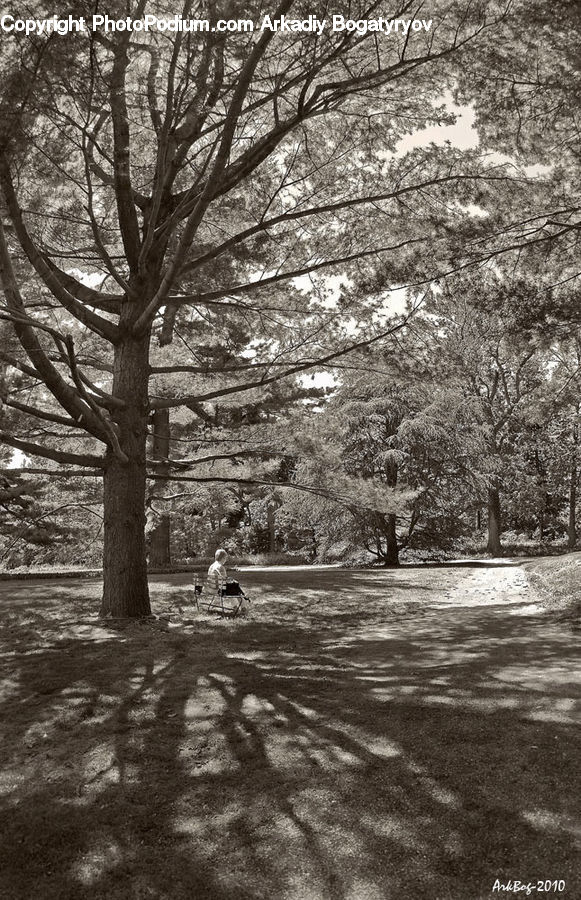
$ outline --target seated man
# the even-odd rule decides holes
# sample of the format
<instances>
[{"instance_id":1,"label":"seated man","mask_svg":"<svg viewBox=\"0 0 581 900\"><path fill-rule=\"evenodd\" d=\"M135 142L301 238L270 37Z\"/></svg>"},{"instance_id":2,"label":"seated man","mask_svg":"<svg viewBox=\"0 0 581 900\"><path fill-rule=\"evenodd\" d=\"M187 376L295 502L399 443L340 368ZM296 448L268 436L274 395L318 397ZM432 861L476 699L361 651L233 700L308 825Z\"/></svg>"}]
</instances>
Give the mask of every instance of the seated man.
<instances>
[{"instance_id":1,"label":"seated man","mask_svg":"<svg viewBox=\"0 0 581 900\"><path fill-rule=\"evenodd\" d=\"M227 573L224 564L227 558L227 554L225 550L221 549L217 549L215 553L215 561L210 566L208 570L208 585L211 590L220 590L227 578Z\"/></svg>"},{"instance_id":2,"label":"seated man","mask_svg":"<svg viewBox=\"0 0 581 900\"><path fill-rule=\"evenodd\" d=\"M227 554L225 550L219 548L215 553L215 561L209 566L208 573L207 585L210 590L219 593L224 590L225 595L238 596L243 595L238 610L238 615L246 615L248 611L248 598L244 595L237 581L227 584L227 572L224 564L227 558Z\"/></svg>"}]
</instances>

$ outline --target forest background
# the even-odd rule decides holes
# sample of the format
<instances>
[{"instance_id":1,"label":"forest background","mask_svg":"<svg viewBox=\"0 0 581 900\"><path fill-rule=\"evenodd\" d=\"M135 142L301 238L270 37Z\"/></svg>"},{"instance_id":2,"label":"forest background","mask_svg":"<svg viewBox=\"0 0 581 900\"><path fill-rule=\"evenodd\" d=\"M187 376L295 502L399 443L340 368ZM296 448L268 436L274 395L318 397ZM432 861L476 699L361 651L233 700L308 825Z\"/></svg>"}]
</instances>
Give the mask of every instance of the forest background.
<instances>
[{"instance_id":1,"label":"forest background","mask_svg":"<svg viewBox=\"0 0 581 900\"><path fill-rule=\"evenodd\" d=\"M287 35L269 33L1 35L1 214L0 485L2 566L8 569L43 564L104 566L103 614L148 614L147 568L200 563L220 545L240 559L398 564L401 559L574 548L577 544L580 345L579 338L579 5L573 0L513 2L431 2L431 33ZM286 3L274 12L299 18L332 10L355 19L417 17L426 11L421 3ZM274 14L265 3L185 4L181 14L213 19ZM161 0L107 3L110 15L165 15L176 9ZM96 4L78 0L70 13L90 17ZM29 12L49 15L44 3L33 3Z\"/></svg>"}]
</instances>

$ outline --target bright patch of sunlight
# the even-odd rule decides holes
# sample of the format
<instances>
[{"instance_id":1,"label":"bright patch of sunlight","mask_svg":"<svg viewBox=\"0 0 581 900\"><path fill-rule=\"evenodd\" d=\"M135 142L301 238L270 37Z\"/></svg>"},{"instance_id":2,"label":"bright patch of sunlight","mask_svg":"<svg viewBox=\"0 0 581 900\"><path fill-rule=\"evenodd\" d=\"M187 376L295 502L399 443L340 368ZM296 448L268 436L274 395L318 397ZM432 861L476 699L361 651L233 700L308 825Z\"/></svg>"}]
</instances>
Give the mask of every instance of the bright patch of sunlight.
<instances>
[{"instance_id":1,"label":"bright patch of sunlight","mask_svg":"<svg viewBox=\"0 0 581 900\"><path fill-rule=\"evenodd\" d=\"M311 720L317 720L320 718L320 714L315 710L291 700L288 700L289 705L291 706L305 718Z\"/></svg>"},{"instance_id":2,"label":"bright patch of sunlight","mask_svg":"<svg viewBox=\"0 0 581 900\"><path fill-rule=\"evenodd\" d=\"M18 695L21 689L20 678L12 678L6 677L3 681L0 688L0 697L3 702L7 702L12 695Z\"/></svg>"},{"instance_id":3,"label":"bright patch of sunlight","mask_svg":"<svg viewBox=\"0 0 581 900\"><path fill-rule=\"evenodd\" d=\"M457 705L465 708L476 709L484 712L489 711L494 711L498 709L517 709L523 706L521 698L517 697L508 697L504 696L484 699L471 697L461 698L448 696L444 697L440 695L427 695L421 698L423 702L439 705Z\"/></svg>"},{"instance_id":4,"label":"bright patch of sunlight","mask_svg":"<svg viewBox=\"0 0 581 900\"><path fill-rule=\"evenodd\" d=\"M229 804L221 813L205 814L204 819L200 816L184 815L176 816L173 821L174 832L179 836L192 838L197 843L203 843L204 853L212 853L224 848L224 838L228 831L243 814L244 810L240 804L236 802Z\"/></svg>"},{"instance_id":5,"label":"bright patch of sunlight","mask_svg":"<svg viewBox=\"0 0 581 900\"><path fill-rule=\"evenodd\" d=\"M529 604L520 604L511 609L507 610L508 614L514 616L527 616L534 615L542 611L543 608L540 603L531 603Z\"/></svg>"},{"instance_id":6,"label":"bright patch of sunlight","mask_svg":"<svg viewBox=\"0 0 581 900\"><path fill-rule=\"evenodd\" d=\"M225 711L227 707L227 701L219 690L212 688L199 688L193 696L189 697L185 705L184 716L185 720L200 720L222 715Z\"/></svg>"},{"instance_id":7,"label":"bright patch of sunlight","mask_svg":"<svg viewBox=\"0 0 581 900\"><path fill-rule=\"evenodd\" d=\"M227 659L237 659L250 661L261 660L265 659L267 655L264 651L238 651L234 652L227 652L224 654ZM238 571L242 571L242 568L238 567ZM247 571L251 568L250 568L245 570Z\"/></svg>"},{"instance_id":8,"label":"bright patch of sunlight","mask_svg":"<svg viewBox=\"0 0 581 900\"><path fill-rule=\"evenodd\" d=\"M397 701L401 697L415 694L415 702L421 705L435 706L474 710L483 714L494 713L500 710L518 710L523 718L536 721L546 721L575 724L579 721L578 702L569 698L542 697L536 696L529 700L523 693L513 696L499 695L487 697L463 696L444 694L423 693L420 687L403 686L399 689L394 688L389 692L378 689L372 691L374 697L382 702Z\"/></svg>"},{"instance_id":9,"label":"bright patch of sunlight","mask_svg":"<svg viewBox=\"0 0 581 900\"><path fill-rule=\"evenodd\" d=\"M218 673L210 673L209 676L210 681L217 681L222 685L221 692L222 694L226 694L230 696L234 696L236 692L236 685L234 681L231 677ZM213 692L217 694L217 691Z\"/></svg>"},{"instance_id":10,"label":"bright patch of sunlight","mask_svg":"<svg viewBox=\"0 0 581 900\"><path fill-rule=\"evenodd\" d=\"M542 831L548 831L554 833L568 832L576 839L581 839L581 826L577 820L572 817L552 812L548 810L538 809L534 810L521 812L521 817L529 824L537 830Z\"/></svg>"},{"instance_id":11,"label":"bright patch of sunlight","mask_svg":"<svg viewBox=\"0 0 581 900\"><path fill-rule=\"evenodd\" d=\"M362 764L362 760L354 754L339 747L333 747L332 752L339 764L353 766Z\"/></svg>"},{"instance_id":12,"label":"bright patch of sunlight","mask_svg":"<svg viewBox=\"0 0 581 900\"><path fill-rule=\"evenodd\" d=\"M66 687L60 691L60 696L64 698L70 698L74 703L74 699L85 699L86 697L91 695L93 688L89 681L79 680Z\"/></svg>"},{"instance_id":13,"label":"bright patch of sunlight","mask_svg":"<svg viewBox=\"0 0 581 900\"><path fill-rule=\"evenodd\" d=\"M210 826L206 822L199 818L180 816L173 819L173 826L175 834L181 837L188 837L192 838L197 842L204 841L205 849L211 849L213 850L218 848L218 843L216 840L213 846L208 847Z\"/></svg>"},{"instance_id":14,"label":"bright patch of sunlight","mask_svg":"<svg viewBox=\"0 0 581 900\"><path fill-rule=\"evenodd\" d=\"M271 572L283 572L288 573L288 566L279 566L274 565L270 566L241 566L237 567L237 571L242 572L260 572L264 571ZM334 563L330 564L316 565L316 571L322 571L326 569L336 569L340 567L341 563ZM292 565L292 572L298 572L304 570L313 570L312 564ZM234 658L245 658L243 654L237 652L236 654L229 654Z\"/></svg>"},{"instance_id":15,"label":"bright patch of sunlight","mask_svg":"<svg viewBox=\"0 0 581 900\"><path fill-rule=\"evenodd\" d=\"M362 754L369 754L383 759L387 759L402 756L403 752L401 748L397 743L390 741L386 738L379 737L364 730L347 724L348 723L339 722L329 726L337 733L345 736L354 744L361 748Z\"/></svg>"},{"instance_id":16,"label":"bright patch of sunlight","mask_svg":"<svg viewBox=\"0 0 581 900\"><path fill-rule=\"evenodd\" d=\"M529 712L525 717L531 720L547 722L547 721L559 723L579 725L579 701L569 698L547 698L547 703L546 708L540 708L538 703L534 704L536 708Z\"/></svg>"},{"instance_id":17,"label":"bright patch of sunlight","mask_svg":"<svg viewBox=\"0 0 581 900\"><path fill-rule=\"evenodd\" d=\"M340 773L344 768L345 764L352 766L362 765L362 761L355 755L336 747L330 745L325 747L309 747L307 754L308 758L320 766L323 771Z\"/></svg>"},{"instance_id":18,"label":"bright patch of sunlight","mask_svg":"<svg viewBox=\"0 0 581 900\"><path fill-rule=\"evenodd\" d=\"M83 781L85 792L90 791L100 790L109 785L120 783L120 773L114 746L105 742L90 749L84 756L82 761Z\"/></svg>"},{"instance_id":19,"label":"bright patch of sunlight","mask_svg":"<svg viewBox=\"0 0 581 900\"><path fill-rule=\"evenodd\" d=\"M105 843L105 838L95 839L93 844L71 868L71 876L82 884L88 886L99 880L109 871L121 863L122 859L122 851L117 845L110 842Z\"/></svg>"},{"instance_id":20,"label":"bright patch of sunlight","mask_svg":"<svg viewBox=\"0 0 581 900\"><path fill-rule=\"evenodd\" d=\"M208 679L210 681L205 683L210 683L213 681L217 681L229 686L234 686L234 680L229 676L225 675L221 673L209 673ZM202 681L202 679L199 680Z\"/></svg>"},{"instance_id":21,"label":"bright patch of sunlight","mask_svg":"<svg viewBox=\"0 0 581 900\"><path fill-rule=\"evenodd\" d=\"M352 877L346 894L344 894L345 900L361 900L362 897L366 900L385 900L385 893L369 880L358 877Z\"/></svg>"},{"instance_id":22,"label":"bright patch of sunlight","mask_svg":"<svg viewBox=\"0 0 581 900\"><path fill-rule=\"evenodd\" d=\"M384 739L374 737L370 737L363 742L366 750L374 756L384 759L398 757L402 755L402 750L395 744Z\"/></svg>"},{"instance_id":23,"label":"bright patch of sunlight","mask_svg":"<svg viewBox=\"0 0 581 900\"><path fill-rule=\"evenodd\" d=\"M374 642L378 640L388 640L392 638L393 634L393 626L389 623L376 625L366 628L358 629L356 639L357 643L369 641L370 642ZM340 645L344 643L348 646L348 638L347 640L336 642ZM322 643L332 643L331 641Z\"/></svg>"},{"instance_id":24,"label":"bright patch of sunlight","mask_svg":"<svg viewBox=\"0 0 581 900\"><path fill-rule=\"evenodd\" d=\"M21 787L27 779L26 775L22 770L4 769L4 771L0 772L0 796L7 797Z\"/></svg>"},{"instance_id":25,"label":"bright patch of sunlight","mask_svg":"<svg viewBox=\"0 0 581 900\"><path fill-rule=\"evenodd\" d=\"M277 730L273 729L270 733L264 734L264 746L265 754L272 769L284 772L297 772L302 770L308 757L307 751L311 741L303 735L284 729Z\"/></svg>"},{"instance_id":26,"label":"bright patch of sunlight","mask_svg":"<svg viewBox=\"0 0 581 900\"><path fill-rule=\"evenodd\" d=\"M495 679L508 683L516 684L521 687L525 686L530 690L546 691L548 679L553 685L560 684L566 684L570 682L576 682L578 678L578 664L576 660L569 666L557 663L546 663L542 665L513 665L497 669L494 675ZM561 700L555 699L555 707L567 710L576 702L568 698Z\"/></svg>"},{"instance_id":27,"label":"bright patch of sunlight","mask_svg":"<svg viewBox=\"0 0 581 900\"><path fill-rule=\"evenodd\" d=\"M451 807L457 809L461 807L461 803L457 795L453 792L439 784L435 779L427 775L421 775L418 780L424 790L433 800L442 805Z\"/></svg>"},{"instance_id":28,"label":"bright patch of sunlight","mask_svg":"<svg viewBox=\"0 0 581 900\"><path fill-rule=\"evenodd\" d=\"M263 698L260 698L253 694L247 694L244 698L241 707L241 714L250 718L263 718L267 716L271 716L275 711L273 704Z\"/></svg>"},{"instance_id":29,"label":"bright patch of sunlight","mask_svg":"<svg viewBox=\"0 0 581 900\"><path fill-rule=\"evenodd\" d=\"M209 776L223 776L234 775L240 772L242 768L240 764L232 759L227 759L223 754L227 752L225 748L220 750L220 757L212 759L197 768L191 773L194 778L201 778L205 779Z\"/></svg>"},{"instance_id":30,"label":"bright patch of sunlight","mask_svg":"<svg viewBox=\"0 0 581 900\"><path fill-rule=\"evenodd\" d=\"M368 681L375 684L382 683L392 683L394 682L399 683L402 677L398 675L388 676L382 676L371 673L372 674L356 675L354 680L367 682Z\"/></svg>"},{"instance_id":31,"label":"bright patch of sunlight","mask_svg":"<svg viewBox=\"0 0 581 900\"><path fill-rule=\"evenodd\" d=\"M416 835L414 825L403 818L394 815L386 814L382 814L380 818L367 813L360 816L360 823L361 827L389 840L396 840L400 843L410 848L418 850L425 849L425 845L419 841Z\"/></svg>"}]
</instances>

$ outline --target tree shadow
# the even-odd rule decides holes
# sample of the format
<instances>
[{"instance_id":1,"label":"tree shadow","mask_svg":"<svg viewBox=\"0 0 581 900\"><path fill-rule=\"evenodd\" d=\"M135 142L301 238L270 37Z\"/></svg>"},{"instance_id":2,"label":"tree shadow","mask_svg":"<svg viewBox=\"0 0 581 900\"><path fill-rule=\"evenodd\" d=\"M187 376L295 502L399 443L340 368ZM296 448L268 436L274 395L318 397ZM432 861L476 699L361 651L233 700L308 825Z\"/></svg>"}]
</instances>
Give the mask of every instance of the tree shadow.
<instances>
[{"instance_id":1,"label":"tree shadow","mask_svg":"<svg viewBox=\"0 0 581 900\"><path fill-rule=\"evenodd\" d=\"M347 596L338 590L317 601L319 612L307 620L289 621L259 604L250 621L199 621L194 632L165 633L150 623L52 639L50 647L23 637L18 651L3 658L4 685L0 714L9 727L4 740L3 860L0 895L8 900L167 898L273 898L355 900L392 897L460 900L491 897L494 880L565 879L572 894L579 850L578 814L581 748L575 725L578 655L573 636L555 626L544 627L520 605L446 610L431 608L423 616L383 616L372 603L359 609L359 622L342 617ZM45 608L34 625L41 632Z\"/></svg>"}]
</instances>

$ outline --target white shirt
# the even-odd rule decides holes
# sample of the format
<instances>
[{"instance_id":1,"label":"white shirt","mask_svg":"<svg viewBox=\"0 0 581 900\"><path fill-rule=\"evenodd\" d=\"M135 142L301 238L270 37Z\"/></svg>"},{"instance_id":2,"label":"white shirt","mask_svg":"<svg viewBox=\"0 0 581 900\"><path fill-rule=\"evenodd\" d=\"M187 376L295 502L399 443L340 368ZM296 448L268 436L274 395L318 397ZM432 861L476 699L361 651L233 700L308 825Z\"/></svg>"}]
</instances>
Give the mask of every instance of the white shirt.
<instances>
[{"instance_id":1,"label":"white shirt","mask_svg":"<svg viewBox=\"0 0 581 900\"><path fill-rule=\"evenodd\" d=\"M227 575L226 568L220 562L216 561L211 564L208 570L208 582L210 587L218 590L223 582L226 581Z\"/></svg>"}]
</instances>

